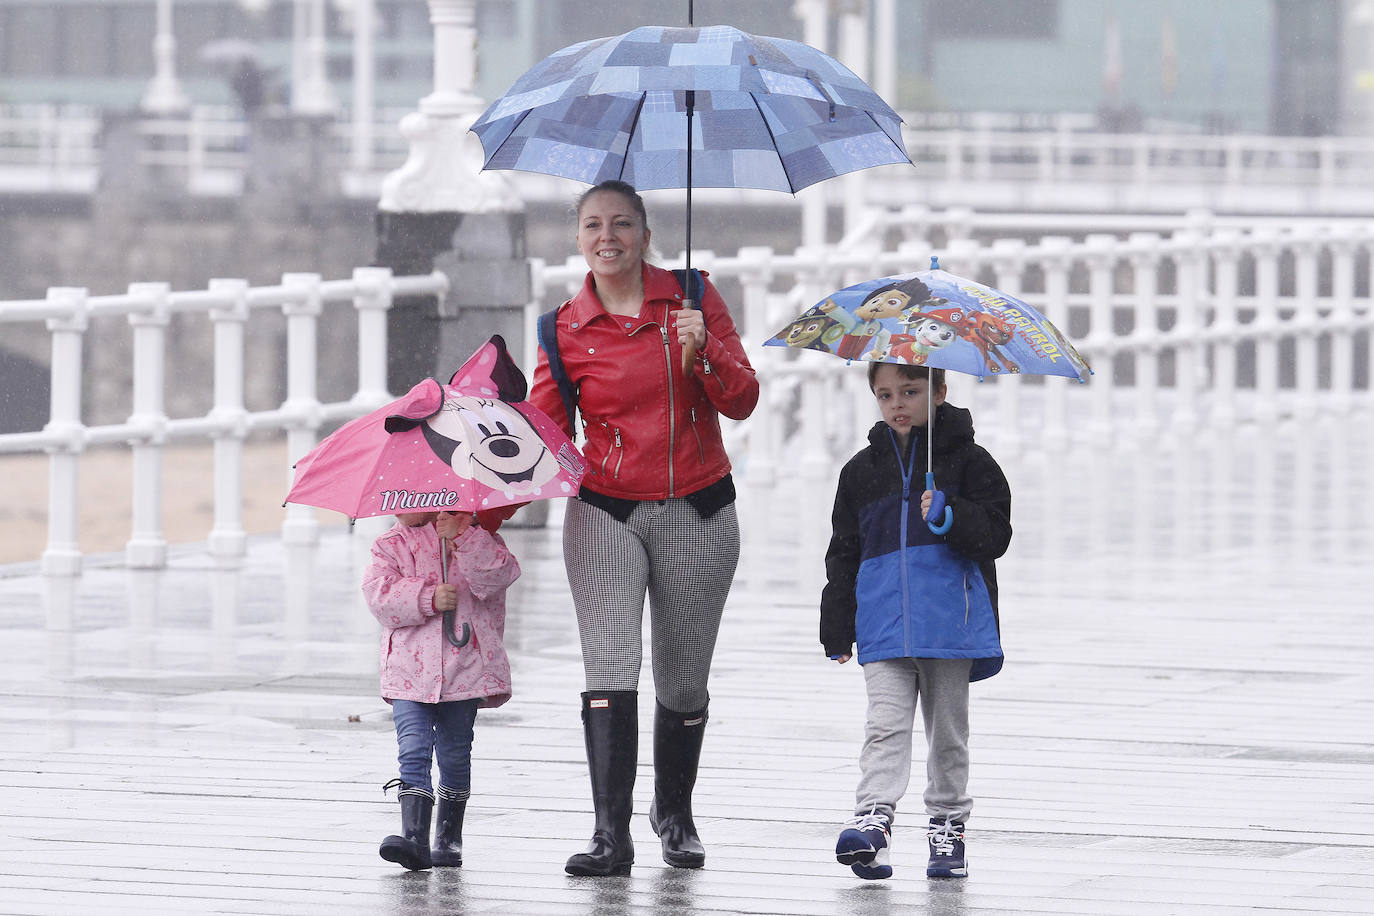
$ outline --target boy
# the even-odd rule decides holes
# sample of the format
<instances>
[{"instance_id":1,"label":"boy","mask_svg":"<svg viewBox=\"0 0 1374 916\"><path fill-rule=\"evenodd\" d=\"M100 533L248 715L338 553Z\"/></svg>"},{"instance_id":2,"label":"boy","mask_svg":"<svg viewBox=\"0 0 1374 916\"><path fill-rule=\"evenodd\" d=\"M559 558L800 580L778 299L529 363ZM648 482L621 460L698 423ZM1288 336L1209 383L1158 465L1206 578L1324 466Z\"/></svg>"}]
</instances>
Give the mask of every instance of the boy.
<instances>
[{"instance_id":1,"label":"boy","mask_svg":"<svg viewBox=\"0 0 1374 916\"><path fill-rule=\"evenodd\" d=\"M907 788L911 770L913 717L919 700L927 744L928 877L966 877L963 828L973 804L968 792L968 682L991 676L1001 669L994 560L1006 551L1011 535L1009 486L997 462L974 441L970 411L947 404L943 369L875 362L869 366L869 382L883 417L869 432L869 445L848 461L840 473L832 517L833 532L826 559L827 581L821 600L820 638L826 654L843 664L851 658L856 638L868 696L866 735L861 754L855 814L838 838L835 857L863 879L891 877L890 844L896 806ZM933 468L939 491L923 490L930 404L936 405L933 429ZM946 519L946 505L953 517L946 534L934 534L931 526Z\"/></svg>"}]
</instances>

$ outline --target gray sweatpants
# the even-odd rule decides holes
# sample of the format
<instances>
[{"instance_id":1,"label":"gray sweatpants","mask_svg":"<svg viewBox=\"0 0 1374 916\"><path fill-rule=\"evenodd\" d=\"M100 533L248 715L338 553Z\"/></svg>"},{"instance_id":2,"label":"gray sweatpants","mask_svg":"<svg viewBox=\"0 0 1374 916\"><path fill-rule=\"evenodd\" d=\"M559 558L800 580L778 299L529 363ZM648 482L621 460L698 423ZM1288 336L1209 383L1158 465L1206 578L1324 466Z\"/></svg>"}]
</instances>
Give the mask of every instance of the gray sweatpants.
<instances>
[{"instance_id":1,"label":"gray sweatpants","mask_svg":"<svg viewBox=\"0 0 1374 916\"><path fill-rule=\"evenodd\" d=\"M722 614L738 561L740 538L735 505L727 505L704 521L684 499L640 502L624 524L599 508L573 498L567 504L564 531L565 564L576 611L588 690L637 690L643 653L642 620L646 592L650 603L652 665L656 698L669 710L695 713L708 705L707 681Z\"/></svg>"},{"instance_id":2,"label":"gray sweatpants","mask_svg":"<svg viewBox=\"0 0 1374 916\"><path fill-rule=\"evenodd\" d=\"M898 803L907 790L911 775L914 713L919 701L927 744L925 806L931 817L948 817L965 823L973 805L967 791L969 767L969 659L922 659L898 658L871 662L863 666L868 699L866 734L860 757L861 776L856 794L856 814L868 814L872 809L893 819Z\"/></svg>"}]
</instances>

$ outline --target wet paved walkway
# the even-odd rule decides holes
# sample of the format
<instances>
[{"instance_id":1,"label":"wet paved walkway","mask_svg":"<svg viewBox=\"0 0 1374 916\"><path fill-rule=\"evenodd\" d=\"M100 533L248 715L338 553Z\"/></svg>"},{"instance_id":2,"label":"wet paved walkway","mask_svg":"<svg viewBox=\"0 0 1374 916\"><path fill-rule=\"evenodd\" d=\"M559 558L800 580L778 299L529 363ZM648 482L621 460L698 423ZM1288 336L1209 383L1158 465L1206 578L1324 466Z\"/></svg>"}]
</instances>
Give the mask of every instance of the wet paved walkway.
<instances>
[{"instance_id":1,"label":"wet paved walkway","mask_svg":"<svg viewBox=\"0 0 1374 916\"><path fill-rule=\"evenodd\" d=\"M1033 456L1012 466L1017 537L1001 568L1006 670L974 688L971 877L964 881L927 881L916 784L894 835L894 878L864 883L833 861L833 837L852 800L864 702L858 667L826 662L816 642L815 596L795 532L823 517L829 495L775 494L766 531L755 530L721 636L696 810L709 861L698 873L664 867L644 814L652 786L646 741L636 790L638 859L630 879L569 879L561 866L590 833L589 794L577 713L581 671L554 528L506 531L526 573L511 595L510 645L517 695L508 706L479 716L463 870L407 874L377 858L376 843L398 825L397 803L379 790L395 769L389 710L376 696L374 624L358 604L351 546L341 528L327 531L309 572L274 539L254 540L242 574L217 573L199 548L178 549L164 574L138 577L115 562L89 559L71 631L45 631L41 581L30 567L0 567L0 913L506 914L736 913L855 914L1374 912L1374 630L1371 626L1374 489L1365 466L1374 438L1357 424L1327 421L1218 438L1191 435L1187 452L1142 444L1051 459ZM652 697L642 695L643 723L651 721Z\"/></svg>"}]
</instances>

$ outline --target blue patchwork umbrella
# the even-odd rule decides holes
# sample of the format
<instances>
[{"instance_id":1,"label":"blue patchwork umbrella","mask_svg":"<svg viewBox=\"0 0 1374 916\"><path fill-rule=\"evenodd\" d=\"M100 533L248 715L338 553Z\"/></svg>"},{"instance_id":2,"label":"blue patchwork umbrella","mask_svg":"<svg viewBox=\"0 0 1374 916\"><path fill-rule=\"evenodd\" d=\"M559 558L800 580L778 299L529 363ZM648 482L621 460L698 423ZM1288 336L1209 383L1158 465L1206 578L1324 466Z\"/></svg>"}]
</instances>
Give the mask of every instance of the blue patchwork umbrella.
<instances>
[{"instance_id":1,"label":"blue patchwork umbrella","mask_svg":"<svg viewBox=\"0 0 1374 916\"><path fill-rule=\"evenodd\" d=\"M910 162L901 140L899 115L862 80L833 58L801 42L753 35L728 26L674 28L650 26L613 37L582 42L553 53L528 71L471 126L483 145L486 169L514 169L554 175L593 184L619 178L640 190L682 188L687 190L686 267L691 268L691 191L694 186L767 189L794 192L830 177L873 166Z\"/></svg>"}]
</instances>

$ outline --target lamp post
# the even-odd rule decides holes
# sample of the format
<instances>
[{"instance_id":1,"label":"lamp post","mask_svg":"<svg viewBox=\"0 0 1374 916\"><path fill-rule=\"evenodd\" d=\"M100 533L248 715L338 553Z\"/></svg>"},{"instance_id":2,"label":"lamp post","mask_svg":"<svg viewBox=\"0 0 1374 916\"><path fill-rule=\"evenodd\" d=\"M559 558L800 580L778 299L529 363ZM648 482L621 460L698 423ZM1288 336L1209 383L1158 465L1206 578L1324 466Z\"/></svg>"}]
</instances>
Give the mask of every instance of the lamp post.
<instances>
[{"instance_id":1,"label":"lamp post","mask_svg":"<svg viewBox=\"0 0 1374 916\"><path fill-rule=\"evenodd\" d=\"M329 115L334 113L338 106L329 85L326 65L325 0L295 0L293 24L292 109L294 113L304 115Z\"/></svg>"},{"instance_id":2,"label":"lamp post","mask_svg":"<svg viewBox=\"0 0 1374 916\"><path fill-rule=\"evenodd\" d=\"M172 0L156 0L156 33L153 45L155 73L141 101L141 109L148 113L160 115L175 114L186 110L190 105L175 76L175 51L176 47L172 23Z\"/></svg>"},{"instance_id":3,"label":"lamp post","mask_svg":"<svg viewBox=\"0 0 1374 916\"><path fill-rule=\"evenodd\" d=\"M379 207L383 212L441 212L474 213L512 211L522 207L508 180L497 173L481 171L484 159L479 141L468 130L482 110L482 100L474 94L476 55L475 0L428 0L434 35L434 90L418 102L418 111L404 116L399 127L411 146L407 162L383 180Z\"/></svg>"},{"instance_id":4,"label":"lamp post","mask_svg":"<svg viewBox=\"0 0 1374 916\"><path fill-rule=\"evenodd\" d=\"M391 391L404 391L426 376L447 376L492 333L501 333L513 353L525 352L523 310L532 296L523 207L509 180L499 172L482 172L484 158L479 140L468 131L484 104L474 93L477 33L475 0L427 0L434 33L434 88L399 125L411 148L407 162L383 180L377 218L378 246L377 263L401 274L445 270L452 282L447 297L408 308L393 308L389 316L388 384Z\"/></svg>"},{"instance_id":5,"label":"lamp post","mask_svg":"<svg viewBox=\"0 0 1374 916\"><path fill-rule=\"evenodd\" d=\"M354 0L352 17L353 39L352 151L351 164L356 173L365 173L372 166L375 69L374 42L375 0Z\"/></svg>"}]
</instances>

